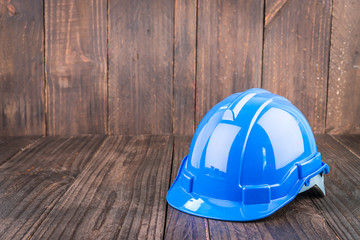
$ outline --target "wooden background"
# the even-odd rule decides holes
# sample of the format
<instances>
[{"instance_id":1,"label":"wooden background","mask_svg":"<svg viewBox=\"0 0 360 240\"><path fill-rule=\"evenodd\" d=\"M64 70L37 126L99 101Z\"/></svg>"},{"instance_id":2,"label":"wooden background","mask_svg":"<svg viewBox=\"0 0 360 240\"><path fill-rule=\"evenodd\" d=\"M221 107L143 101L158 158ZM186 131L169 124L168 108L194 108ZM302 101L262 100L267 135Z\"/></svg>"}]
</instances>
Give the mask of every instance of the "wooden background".
<instances>
[{"instance_id":1,"label":"wooden background","mask_svg":"<svg viewBox=\"0 0 360 240\"><path fill-rule=\"evenodd\" d=\"M289 98L306 116L315 133L360 133L360 0L256 0L252 1L166 0L149 1L141 0L36 0L32 1L10 0L0 0L0 135L69 135L92 134L164 134L191 135L203 116L213 105L232 93L242 91L252 87L261 87Z\"/></svg>"}]
</instances>

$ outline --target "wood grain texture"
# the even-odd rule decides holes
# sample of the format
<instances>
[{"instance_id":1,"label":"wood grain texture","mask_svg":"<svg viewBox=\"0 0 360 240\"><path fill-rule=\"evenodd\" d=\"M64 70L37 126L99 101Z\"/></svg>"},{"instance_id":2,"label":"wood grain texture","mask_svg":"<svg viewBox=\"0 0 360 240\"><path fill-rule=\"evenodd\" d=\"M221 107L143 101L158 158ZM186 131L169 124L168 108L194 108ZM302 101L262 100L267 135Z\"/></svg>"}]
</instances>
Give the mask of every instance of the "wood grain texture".
<instances>
[{"instance_id":1,"label":"wood grain texture","mask_svg":"<svg viewBox=\"0 0 360 240\"><path fill-rule=\"evenodd\" d=\"M43 30L43 1L39 0L29 1L24 1L16 0L8 1L2 0L0 3L0 91L0 135L41 135L45 133L44 108L44 86L43 41L44 37Z\"/></svg>"},{"instance_id":2,"label":"wood grain texture","mask_svg":"<svg viewBox=\"0 0 360 240\"><path fill-rule=\"evenodd\" d=\"M330 58L329 80L326 131L332 134L349 133L360 133L360 43L359 39L360 35L360 17L359 13L360 5L360 1L352 0L346 0L344 1L334 1L332 27Z\"/></svg>"},{"instance_id":3,"label":"wood grain texture","mask_svg":"<svg viewBox=\"0 0 360 240\"><path fill-rule=\"evenodd\" d=\"M329 135L321 135L316 137L318 151L321 152L323 161L329 165L331 171L325 176L326 197L322 198L312 198L316 206L318 207L329 224L336 232L341 239L360 239L360 187L360 159Z\"/></svg>"},{"instance_id":4,"label":"wood grain texture","mask_svg":"<svg viewBox=\"0 0 360 240\"><path fill-rule=\"evenodd\" d=\"M36 239L144 239L161 239L163 235L165 216L166 202L165 198L170 176L170 170L173 141L171 136L138 136L134 137L108 137L98 152L64 195L61 200L50 213L32 237Z\"/></svg>"},{"instance_id":5,"label":"wood grain texture","mask_svg":"<svg viewBox=\"0 0 360 240\"><path fill-rule=\"evenodd\" d=\"M312 128L315 133L324 133L325 129L326 103L329 47L330 35L331 0L313 0L309 1L305 0L290 0L286 2L282 1L268 0L266 3L266 23L264 35L264 48L262 82L262 87L276 94L282 95L290 100L295 106L299 108L308 120Z\"/></svg>"},{"instance_id":6,"label":"wood grain texture","mask_svg":"<svg viewBox=\"0 0 360 240\"><path fill-rule=\"evenodd\" d=\"M342 143L344 147L345 147L355 155L360 158L360 134L355 134L351 135L338 135L332 136L341 143Z\"/></svg>"},{"instance_id":7,"label":"wood grain texture","mask_svg":"<svg viewBox=\"0 0 360 240\"><path fill-rule=\"evenodd\" d=\"M106 133L107 125L107 82L106 78L107 74L107 5L106 1L96 0L86 1L78 0L74 1L70 0L46 0L45 2L46 62L46 80L48 123L48 135L57 135L100 134Z\"/></svg>"},{"instance_id":8,"label":"wood grain texture","mask_svg":"<svg viewBox=\"0 0 360 240\"><path fill-rule=\"evenodd\" d=\"M287 0L270 0L266 1L266 7L265 12L266 10L265 19L265 28L276 16L277 18L282 9L283 8L284 8L289 1Z\"/></svg>"},{"instance_id":9,"label":"wood grain texture","mask_svg":"<svg viewBox=\"0 0 360 240\"><path fill-rule=\"evenodd\" d=\"M173 80L173 45L174 1L162 0L153 2L142 0L129 1L125 0L118 1L109 0L109 125L111 134L157 134L172 133Z\"/></svg>"},{"instance_id":10,"label":"wood grain texture","mask_svg":"<svg viewBox=\"0 0 360 240\"><path fill-rule=\"evenodd\" d=\"M42 138L28 149L12 158L11 160L0 166L0 239L28 239L33 233L73 182L77 176L85 166L90 158L103 141L103 137L76 137L72 138L54 137Z\"/></svg>"},{"instance_id":11,"label":"wood grain texture","mask_svg":"<svg viewBox=\"0 0 360 240\"><path fill-rule=\"evenodd\" d=\"M175 28L174 37L175 41L174 52L174 105L173 128L173 133L180 135L190 135L194 133L195 109L195 86L196 64L196 48L197 26L197 0L175 0Z\"/></svg>"},{"instance_id":12,"label":"wood grain texture","mask_svg":"<svg viewBox=\"0 0 360 240\"><path fill-rule=\"evenodd\" d=\"M208 220L204 218L196 217L179 211L175 209L168 205L167 214L165 233L165 239L209 239ZM171 180L171 184L175 179L182 160L188 153L189 148L191 141L191 136L176 136L174 139L174 151L172 167Z\"/></svg>"},{"instance_id":13,"label":"wood grain texture","mask_svg":"<svg viewBox=\"0 0 360 240\"><path fill-rule=\"evenodd\" d=\"M2 136L1 138L0 136L0 165L1 165L11 158L12 156L25 150L38 139L41 137L37 136L10 136L6 137Z\"/></svg>"},{"instance_id":14,"label":"wood grain texture","mask_svg":"<svg viewBox=\"0 0 360 240\"><path fill-rule=\"evenodd\" d=\"M198 7L198 40L196 94L196 124L197 126L205 114L210 108L223 99L233 93L245 90L252 87L260 87L261 83L261 66L262 50L263 28L263 0L249 1L211 1L199 0Z\"/></svg>"}]
</instances>

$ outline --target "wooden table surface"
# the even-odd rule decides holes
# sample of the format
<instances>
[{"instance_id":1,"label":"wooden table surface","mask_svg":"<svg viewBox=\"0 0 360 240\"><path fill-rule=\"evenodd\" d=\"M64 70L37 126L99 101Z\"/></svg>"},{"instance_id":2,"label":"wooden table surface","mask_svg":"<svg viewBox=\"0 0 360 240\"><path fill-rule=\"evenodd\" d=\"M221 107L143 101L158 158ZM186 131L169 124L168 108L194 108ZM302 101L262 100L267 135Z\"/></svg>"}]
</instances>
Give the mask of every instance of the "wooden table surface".
<instances>
[{"instance_id":1,"label":"wooden table surface","mask_svg":"<svg viewBox=\"0 0 360 240\"><path fill-rule=\"evenodd\" d=\"M318 149L322 154L324 161L330 165L330 172L325 179L327 196L322 198L316 189L312 189L299 195L290 203L269 217L258 221L243 223L212 220L196 217L180 212L168 206L165 197L171 182L175 177L182 158L187 154L191 137L165 136L106 136L54 137L0 137L0 239L181 239L343 239L360 239L360 135L346 135L340 136L316 135Z\"/></svg>"}]
</instances>

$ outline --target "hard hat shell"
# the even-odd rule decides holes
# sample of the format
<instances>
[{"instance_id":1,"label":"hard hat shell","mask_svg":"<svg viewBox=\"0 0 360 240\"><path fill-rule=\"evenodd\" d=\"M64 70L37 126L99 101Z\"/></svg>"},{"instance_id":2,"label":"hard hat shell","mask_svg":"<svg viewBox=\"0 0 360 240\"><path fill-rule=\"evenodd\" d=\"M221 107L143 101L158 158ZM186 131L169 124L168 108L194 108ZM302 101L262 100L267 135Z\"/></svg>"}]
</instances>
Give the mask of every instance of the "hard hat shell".
<instances>
[{"instance_id":1,"label":"hard hat shell","mask_svg":"<svg viewBox=\"0 0 360 240\"><path fill-rule=\"evenodd\" d=\"M213 107L205 116L199 125L194 135L188 155L183 160L176 178L167 195L167 200L170 205L178 210L198 216L222 220L241 221L246 221L258 219L268 216L292 200L301 190L303 191L316 184L324 191L323 180L323 174L329 171L329 166L321 161L321 155L317 151L315 139L311 129L307 121L300 111L285 98L271 93L262 89L251 89L244 92L231 95Z\"/></svg>"}]
</instances>

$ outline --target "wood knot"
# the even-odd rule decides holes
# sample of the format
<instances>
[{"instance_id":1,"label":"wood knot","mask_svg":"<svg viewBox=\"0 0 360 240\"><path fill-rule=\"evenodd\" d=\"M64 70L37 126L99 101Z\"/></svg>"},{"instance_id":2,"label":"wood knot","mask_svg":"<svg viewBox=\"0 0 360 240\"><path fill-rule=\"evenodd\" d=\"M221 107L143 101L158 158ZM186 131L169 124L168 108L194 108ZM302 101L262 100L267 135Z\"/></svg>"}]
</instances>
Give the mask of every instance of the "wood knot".
<instances>
[{"instance_id":1,"label":"wood knot","mask_svg":"<svg viewBox=\"0 0 360 240\"><path fill-rule=\"evenodd\" d=\"M15 13L15 6L13 4L9 3L8 2L7 7L9 15L9 16L13 16Z\"/></svg>"}]
</instances>

